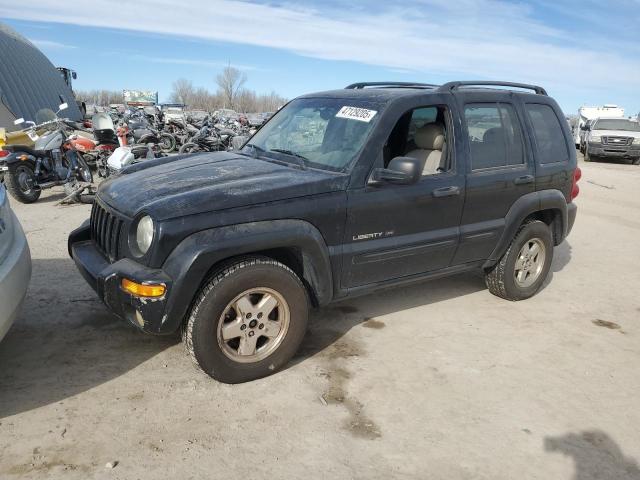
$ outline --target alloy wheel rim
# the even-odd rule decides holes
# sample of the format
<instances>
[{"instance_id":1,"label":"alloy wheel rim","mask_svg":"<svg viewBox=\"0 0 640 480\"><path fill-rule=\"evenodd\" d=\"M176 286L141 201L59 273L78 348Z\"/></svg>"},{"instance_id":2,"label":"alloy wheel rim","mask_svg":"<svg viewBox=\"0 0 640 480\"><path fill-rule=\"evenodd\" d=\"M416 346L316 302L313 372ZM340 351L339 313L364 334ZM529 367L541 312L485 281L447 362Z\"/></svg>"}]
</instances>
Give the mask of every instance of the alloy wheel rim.
<instances>
[{"instance_id":1,"label":"alloy wheel rim","mask_svg":"<svg viewBox=\"0 0 640 480\"><path fill-rule=\"evenodd\" d=\"M257 287L245 291L236 296L232 301L228 303L219 319L217 329L217 341L223 353L232 360L241 363L254 363L265 359L278 349L285 337L290 323L290 309L284 297L278 292L272 289L264 287Z\"/></svg>"},{"instance_id":2,"label":"alloy wheel rim","mask_svg":"<svg viewBox=\"0 0 640 480\"><path fill-rule=\"evenodd\" d=\"M522 246L515 263L514 275L516 284L523 289L531 286L539 279L544 267L546 256L546 248L541 239L534 238L529 240Z\"/></svg>"}]
</instances>

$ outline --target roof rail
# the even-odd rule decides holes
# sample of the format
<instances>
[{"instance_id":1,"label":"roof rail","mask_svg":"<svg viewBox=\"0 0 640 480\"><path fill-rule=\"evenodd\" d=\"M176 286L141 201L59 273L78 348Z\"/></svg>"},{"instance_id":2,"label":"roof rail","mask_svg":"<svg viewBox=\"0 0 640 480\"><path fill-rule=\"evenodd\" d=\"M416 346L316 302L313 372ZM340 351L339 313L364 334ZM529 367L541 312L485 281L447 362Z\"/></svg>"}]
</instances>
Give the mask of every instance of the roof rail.
<instances>
[{"instance_id":1,"label":"roof rail","mask_svg":"<svg viewBox=\"0 0 640 480\"><path fill-rule=\"evenodd\" d=\"M419 88L430 89L437 88L438 85L422 83L408 82L359 82L347 86L345 89L363 89L367 87L376 87L383 88L381 87L400 88Z\"/></svg>"},{"instance_id":2,"label":"roof rail","mask_svg":"<svg viewBox=\"0 0 640 480\"><path fill-rule=\"evenodd\" d=\"M460 87L475 86L504 87L508 87L531 90L540 95L547 95L546 90L542 87L534 85L510 82L492 81L455 81L453 82L449 82L441 86L439 90L446 91L453 91L459 89Z\"/></svg>"}]
</instances>

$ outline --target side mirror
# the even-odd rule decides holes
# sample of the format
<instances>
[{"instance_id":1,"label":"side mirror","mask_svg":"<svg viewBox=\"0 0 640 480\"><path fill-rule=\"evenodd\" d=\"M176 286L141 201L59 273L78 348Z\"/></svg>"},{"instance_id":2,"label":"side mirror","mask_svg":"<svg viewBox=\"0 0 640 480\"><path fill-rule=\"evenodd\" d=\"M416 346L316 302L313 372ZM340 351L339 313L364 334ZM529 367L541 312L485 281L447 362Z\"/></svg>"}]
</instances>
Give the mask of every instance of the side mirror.
<instances>
[{"instance_id":1,"label":"side mirror","mask_svg":"<svg viewBox=\"0 0 640 480\"><path fill-rule=\"evenodd\" d=\"M14 125L19 125L25 122L24 118L20 117L22 118L19 118L13 121Z\"/></svg>"},{"instance_id":2,"label":"side mirror","mask_svg":"<svg viewBox=\"0 0 640 480\"><path fill-rule=\"evenodd\" d=\"M59 105L59 111L60 111L64 110L68 108L68 104L66 102Z\"/></svg>"},{"instance_id":3,"label":"side mirror","mask_svg":"<svg viewBox=\"0 0 640 480\"><path fill-rule=\"evenodd\" d=\"M73 80L77 79L77 75L75 71L73 71L72 74L72 79L75 79Z\"/></svg>"},{"instance_id":4,"label":"side mirror","mask_svg":"<svg viewBox=\"0 0 640 480\"><path fill-rule=\"evenodd\" d=\"M379 185L387 183L402 185L408 185L417 183L421 177L422 173L422 165L420 161L411 157L394 157L389 163L388 167L375 169L368 183L371 185Z\"/></svg>"}]
</instances>

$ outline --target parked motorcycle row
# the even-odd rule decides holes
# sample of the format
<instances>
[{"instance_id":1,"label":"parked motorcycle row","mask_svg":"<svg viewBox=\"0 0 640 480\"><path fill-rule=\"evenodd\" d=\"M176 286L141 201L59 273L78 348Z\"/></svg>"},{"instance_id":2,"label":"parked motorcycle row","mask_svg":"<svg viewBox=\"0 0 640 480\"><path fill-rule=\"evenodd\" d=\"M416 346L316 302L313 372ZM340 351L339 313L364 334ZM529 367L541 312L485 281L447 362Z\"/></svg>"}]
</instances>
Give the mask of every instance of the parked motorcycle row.
<instances>
[{"instance_id":1,"label":"parked motorcycle row","mask_svg":"<svg viewBox=\"0 0 640 480\"><path fill-rule=\"evenodd\" d=\"M183 154L238 149L254 131L248 123L207 114L200 120L185 116L172 116L167 119L159 109L150 114L142 109L96 113L91 119L81 123L62 118L61 114L68 106L64 102L55 113L47 109L46 121L38 123L20 118L15 121L34 143L33 147L25 145L6 145L0 152L0 180L3 175L8 192L19 202L32 203L38 200L43 189L63 185L66 197L78 201L92 201L94 173L103 178L118 174L123 168L131 164L168 155L174 151ZM41 120L44 116L36 114L36 119Z\"/></svg>"}]
</instances>

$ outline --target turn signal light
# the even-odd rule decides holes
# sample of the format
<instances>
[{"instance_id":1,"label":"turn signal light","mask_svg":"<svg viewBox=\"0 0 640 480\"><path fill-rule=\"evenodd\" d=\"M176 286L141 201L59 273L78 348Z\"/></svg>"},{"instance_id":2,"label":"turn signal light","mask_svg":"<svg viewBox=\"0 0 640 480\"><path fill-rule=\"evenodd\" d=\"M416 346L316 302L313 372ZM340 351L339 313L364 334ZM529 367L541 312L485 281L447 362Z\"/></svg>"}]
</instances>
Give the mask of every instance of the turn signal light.
<instances>
[{"instance_id":1,"label":"turn signal light","mask_svg":"<svg viewBox=\"0 0 640 480\"><path fill-rule=\"evenodd\" d=\"M2 158L8 156L10 152L6 150L4 150L0 148L0 158Z\"/></svg>"},{"instance_id":2,"label":"turn signal light","mask_svg":"<svg viewBox=\"0 0 640 480\"><path fill-rule=\"evenodd\" d=\"M121 282L121 286L123 290L133 295L140 297L159 297L163 296L166 290L165 286L161 284L140 284L124 278Z\"/></svg>"}]
</instances>

